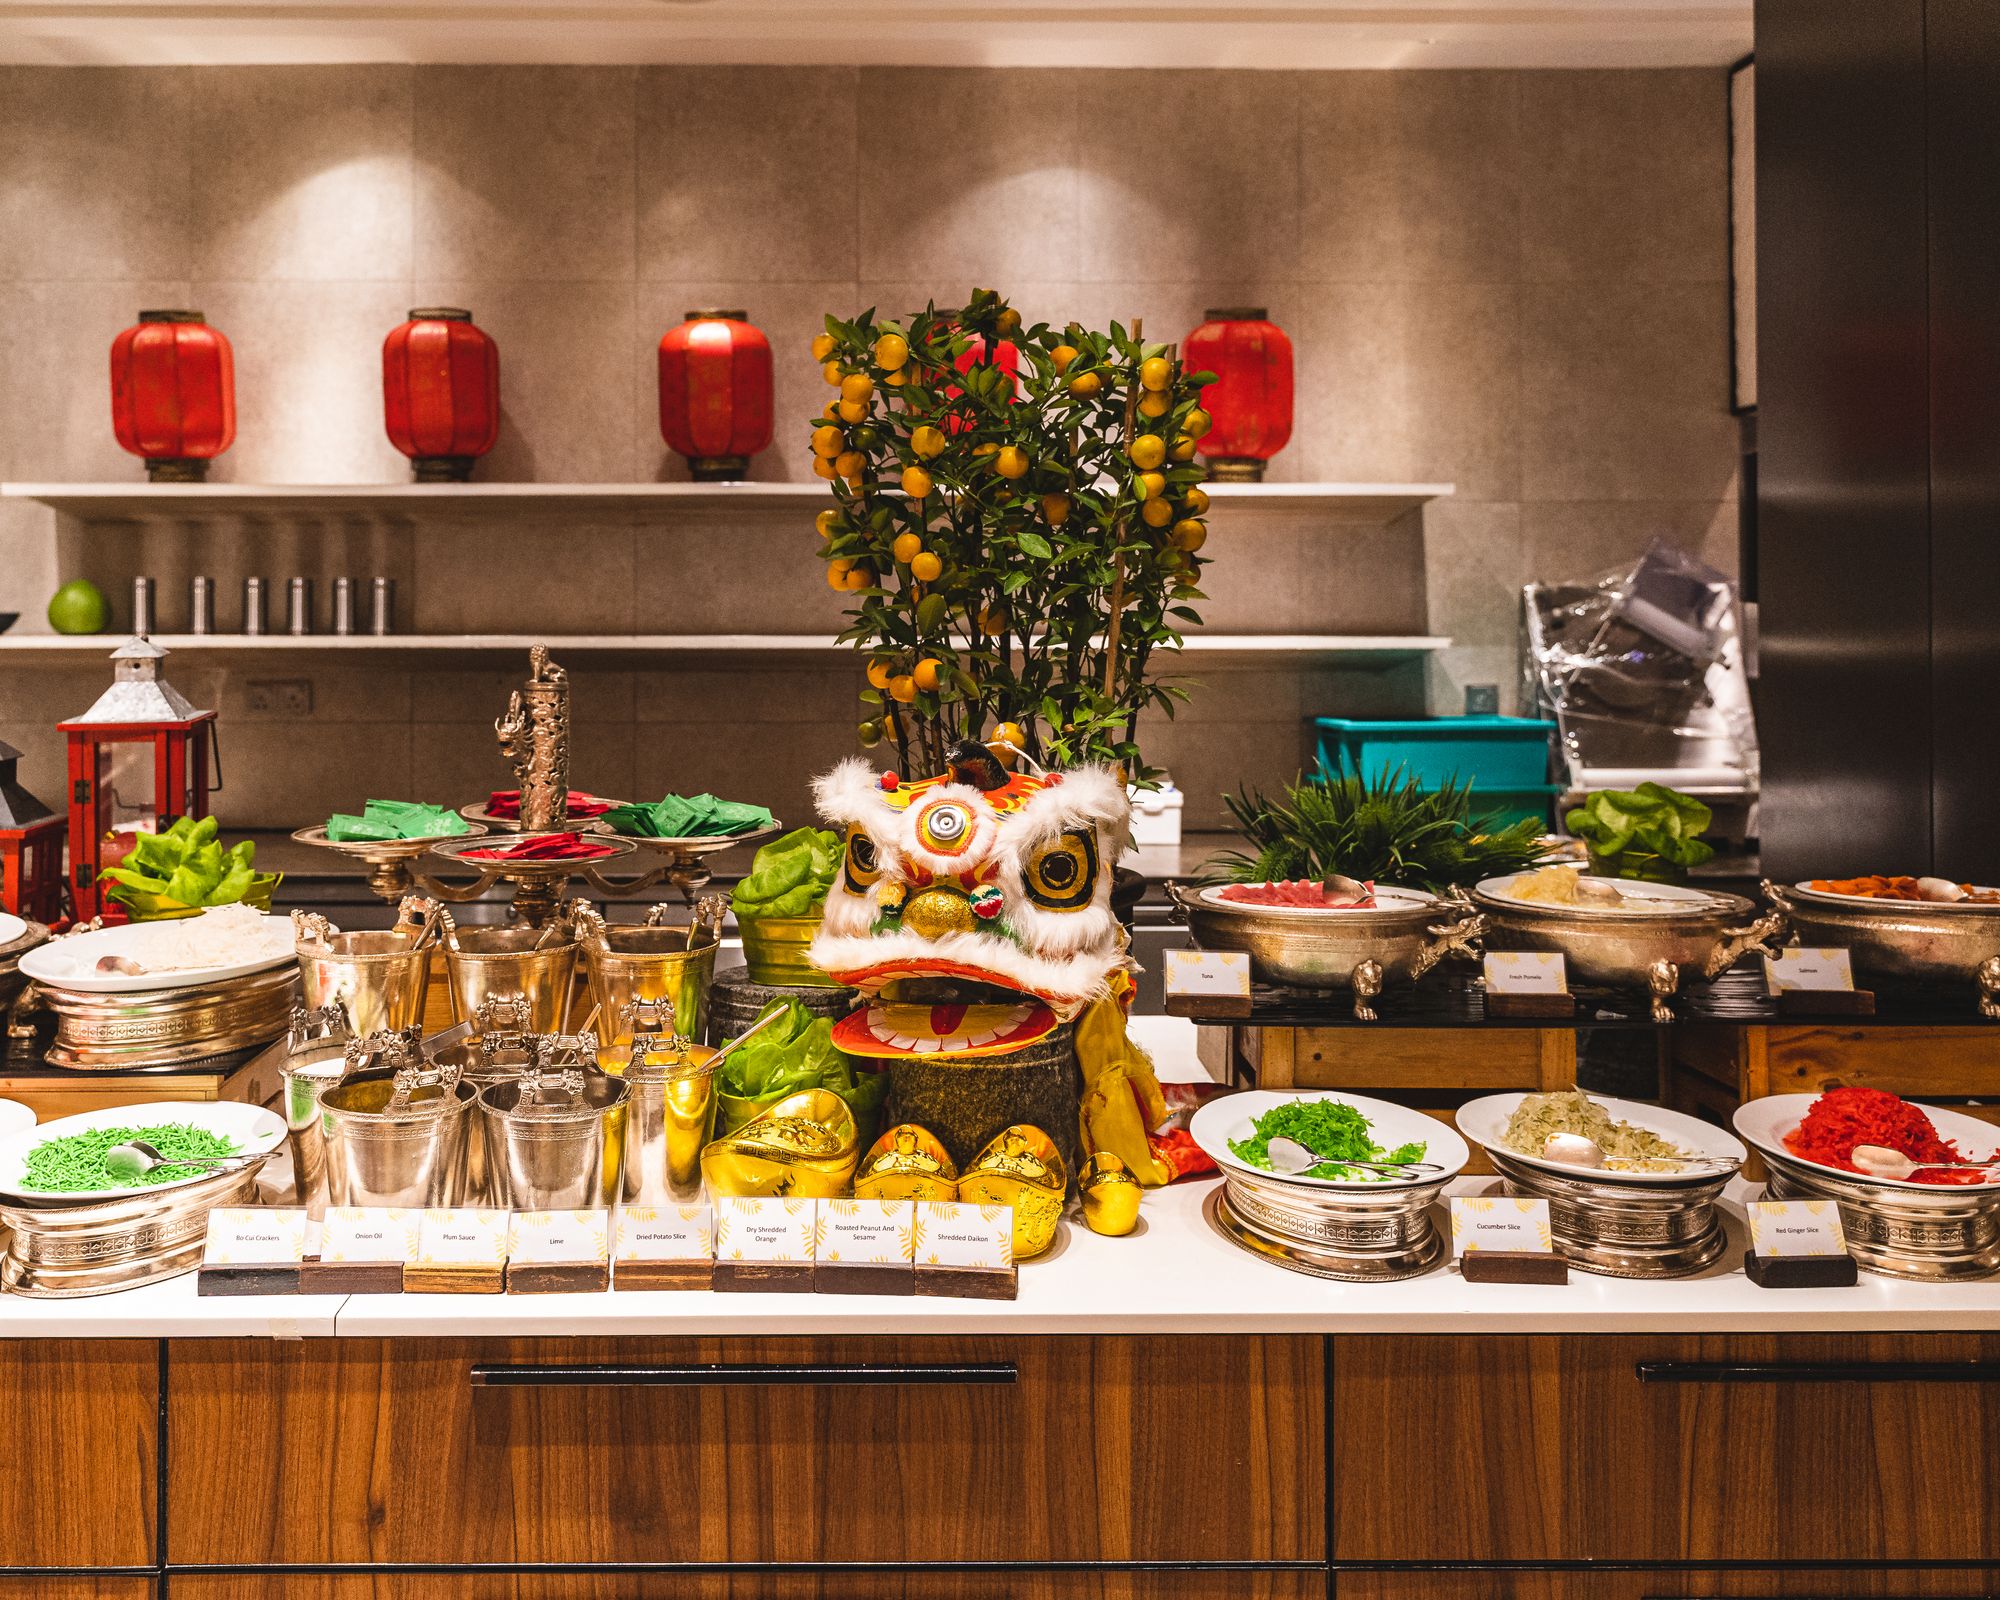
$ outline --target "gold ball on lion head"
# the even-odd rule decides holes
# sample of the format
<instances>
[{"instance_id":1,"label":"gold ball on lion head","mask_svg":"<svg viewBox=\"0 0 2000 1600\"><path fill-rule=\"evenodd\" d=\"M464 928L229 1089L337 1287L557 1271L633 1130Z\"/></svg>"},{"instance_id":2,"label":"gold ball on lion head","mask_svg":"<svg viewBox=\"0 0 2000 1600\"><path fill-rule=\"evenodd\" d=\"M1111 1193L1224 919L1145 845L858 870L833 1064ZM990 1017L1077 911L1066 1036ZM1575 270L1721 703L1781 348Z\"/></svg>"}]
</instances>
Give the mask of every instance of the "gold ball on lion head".
<instances>
[{"instance_id":1,"label":"gold ball on lion head","mask_svg":"<svg viewBox=\"0 0 2000 1600\"><path fill-rule=\"evenodd\" d=\"M1123 1236L1132 1232L1138 1222L1143 1188L1121 1158L1109 1152L1098 1152L1087 1159L1079 1174L1082 1210L1085 1223L1095 1233L1110 1236Z\"/></svg>"},{"instance_id":2,"label":"gold ball on lion head","mask_svg":"<svg viewBox=\"0 0 2000 1600\"><path fill-rule=\"evenodd\" d=\"M957 1184L958 1199L969 1203L1010 1205L1014 1212L1014 1252L1017 1260L1029 1259L1046 1251L1053 1241L1064 1207L1068 1184L1067 1166L1051 1138L1038 1128L1019 1123L1001 1131L969 1165Z\"/></svg>"}]
</instances>

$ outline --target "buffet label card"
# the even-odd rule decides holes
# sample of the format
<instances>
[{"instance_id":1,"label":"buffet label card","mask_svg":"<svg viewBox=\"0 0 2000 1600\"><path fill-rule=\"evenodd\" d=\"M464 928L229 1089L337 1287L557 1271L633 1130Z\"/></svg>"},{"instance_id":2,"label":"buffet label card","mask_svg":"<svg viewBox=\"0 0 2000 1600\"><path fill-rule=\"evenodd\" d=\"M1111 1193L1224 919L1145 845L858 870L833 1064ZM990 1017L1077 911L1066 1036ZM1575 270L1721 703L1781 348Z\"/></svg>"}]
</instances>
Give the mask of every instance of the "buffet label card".
<instances>
[{"instance_id":1,"label":"buffet label card","mask_svg":"<svg viewBox=\"0 0 2000 1600\"><path fill-rule=\"evenodd\" d=\"M910 1265L916 1257L915 1201L867 1199L822 1200L818 1201L816 1261L826 1263Z\"/></svg>"},{"instance_id":2,"label":"buffet label card","mask_svg":"<svg viewBox=\"0 0 2000 1600\"><path fill-rule=\"evenodd\" d=\"M204 1266L298 1264L305 1255L308 1216L304 1209L277 1208L221 1207L209 1212L203 1260Z\"/></svg>"},{"instance_id":3,"label":"buffet label card","mask_svg":"<svg viewBox=\"0 0 2000 1600\"><path fill-rule=\"evenodd\" d=\"M1165 993L1171 996L1249 998L1251 994L1251 970L1247 953L1183 949L1166 951L1164 974Z\"/></svg>"},{"instance_id":4,"label":"buffet label card","mask_svg":"<svg viewBox=\"0 0 2000 1600\"><path fill-rule=\"evenodd\" d=\"M1838 1204L1830 1201L1804 1200L1754 1201L1747 1206L1753 1253L1762 1256L1805 1257L1844 1256L1849 1252Z\"/></svg>"},{"instance_id":5,"label":"buffet label card","mask_svg":"<svg viewBox=\"0 0 2000 1600\"><path fill-rule=\"evenodd\" d=\"M545 1264L604 1263L610 1259L610 1213L600 1208L512 1213L507 1250L509 1264Z\"/></svg>"},{"instance_id":6,"label":"buffet label card","mask_svg":"<svg viewBox=\"0 0 2000 1600\"><path fill-rule=\"evenodd\" d=\"M1843 948L1798 947L1786 947L1765 960L1769 992L1773 994L1789 991L1851 991L1854 987L1850 952Z\"/></svg>"},{"instance_id":7,"label":"buffet label card","mask_svg":"<svg viewBox=\"0 0 2000 1600\"><path fill-rule=\"evenodd\" d=\"M1485 984L1489 992L1505 994L1564 994L1568 992L1564 957L1559 953L1523 951L1487 952L1483 958Z\"/></svg>"},{"instance_id":8,"label":"buffet label card","mask_svg":"<svg viewBox=\"0 0 2000 1600\"><path fill-rule=\"evenodd\" d=\"M716 1202L715 1253L717 1260L762 1263L811 1263L814 1259L816 1203L813 1199L760 1197L723 1197Z\"/></svg>"},{"instance_id":9,"label":"buffet label card","mask_svg":"<svg viewBox=\"0 0 2000 1600\"><path fill-rule=\"evenodd\" d=\"M508 1244L510 1213L505 1210L477 1208L445 1208L425 1211L421 1224L417 1264L424 1266L470 1266L501 1267L505 1264Z\"/></svg>"},{"instance_id":10,"label":"buffet label card","mask_svg":"<svg viewBox=\"0 0 2000 1600\"><path fill-rule=\"evenodd\" d=\"M1454 1257L1478 1250L1537 1253L1554 1251L1548 1200L1504 1197L1455 1197L1450 1200L1451 1234Z\"/></svg>"},{"instance_id":11,"label":"buffet label card","mask_svg":"<svg viewBox=\"0 0 2000 1600\"><path fill-rule=\"evenodd\" d=\"M915 1258L922 1265L1000 1270L1013 1267L1013 1208L1006 1205L983 1205L964 1202L920 1202L916 1215Z\"/></svg>"},{"instance_id":12,"label":"buffet label card","mask_svg":"<svg viewBox=\"0 0 2000 1600\"><path fill-rule=\"evenodd\" d=\"M335 1264L382 1263L408 1264L417 1258L423 1212L413 1208L358 1207L328 1207L322 1229L319 1256L322 1262Z\"/></svg>"},{"instance_id":13,"label":"buffet label card","mask_svg":"<svg viewBox=\"0 0 2000 1600\"><path fill-rule=\"evenodd\" d=\"M613 1254L618 1262L679 1262L712 1260L714 1252L714 1223L710 1205L705 1203L649 1207L622 1207L618 1213Z\"/></svg>"}]
</instances>

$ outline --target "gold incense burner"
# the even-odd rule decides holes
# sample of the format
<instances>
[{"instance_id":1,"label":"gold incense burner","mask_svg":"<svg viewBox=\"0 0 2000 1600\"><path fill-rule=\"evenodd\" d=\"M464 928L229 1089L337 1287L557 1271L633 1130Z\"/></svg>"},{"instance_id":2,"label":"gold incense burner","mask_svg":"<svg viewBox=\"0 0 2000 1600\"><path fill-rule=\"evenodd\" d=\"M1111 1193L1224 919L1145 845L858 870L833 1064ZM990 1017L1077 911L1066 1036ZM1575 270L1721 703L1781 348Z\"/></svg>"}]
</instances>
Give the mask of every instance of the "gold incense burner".
<instances>
[{"instance_id":1,"label":"gold incense burner","mask_svg":"<svg viewBox=\"0 0 2000 1600\"><path fill-rule=\"evenodd\" d=\"M1068 1168L1051 1138L1040 1129L1017 1123L998 1134L966 1169L957 1186L958 1199L967 1203L1009 1205L1014 1211L1014 1253L1017 1260L1034 1258L1050 1248L1063 1212L1068 1185Z\"/></svg>"},{"instance_id":2,"label":"gold incense burner","mask_svg":"<svg viewBox=\"0 0 2000 1600\"><path fill-rule=\"evenodd\" d=\"M958 1171L944 1145L929 1130L908 1122L885 1131L866 1154L853 1184L856 1198L882 1200L952 1201L957 1196Z\"/></svg>"},{"instance_id":3,"label":"gold incense burner","mask_svg":"<svg viewBox=\"0 0 2000 1600\"><path fill-rule=\"evenodd\" d=\"M859 1132L848 1102L826 1089L811 1089L785 1097L729 1135L709 1143L701 1154L701 1171L711 1195L718 1197L842 1198L849 1192L859 1156Z\"/></svg>"}]
</instances>

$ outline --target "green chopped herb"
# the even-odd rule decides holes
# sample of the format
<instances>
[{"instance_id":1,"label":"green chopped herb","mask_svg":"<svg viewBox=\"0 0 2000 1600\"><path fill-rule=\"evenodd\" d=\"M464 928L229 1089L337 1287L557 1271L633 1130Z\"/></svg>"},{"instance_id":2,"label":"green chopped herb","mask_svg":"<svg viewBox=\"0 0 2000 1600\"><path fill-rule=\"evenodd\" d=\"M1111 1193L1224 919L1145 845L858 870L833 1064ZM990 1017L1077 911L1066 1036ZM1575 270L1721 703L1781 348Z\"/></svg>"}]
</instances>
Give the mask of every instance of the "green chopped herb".
<instances>
[{"instance_id":1,"label":"green chopped herb","mask_svg":"<svg viewBox=\"0 0 2000 1600\"><path fill-rule=\"evenodd\" d=\"M115 1177L104 1167L104 1152L115 1146L141 1140L152 1145L169 1161L219 1159L239 1153L236 1142L189 1123L134 1127L104 1127L47 1140L28 1153L21 1181L23 1188L55 1193L152 1186L190 1177L188 1168L160 1168L131 1180Z\"/></svg>"},{"instance_id":2,"label":"green chopped herb","mask_svg":"<svg viewBox=\"0 0 2000 1600\"><path fill-rule=\"evenodd\" d=\"M1289 1138L1323 1160L1300 1175L1331 1179L1380 1180L1384 1175L1342 1165L1340 1159L1386 1163L1421 1162L1428 1146L1417 1140L1387 1151L1373 1141L1369 1122L1356 1108L1334 1100L1300 1100L1275 1106L1253 1122L1254 1138L1230 1141L1230 1149L1238 1158L1255 1167L1272 1170L1267 1143L1275 1137Z\"/></svg>"}]
</instances>

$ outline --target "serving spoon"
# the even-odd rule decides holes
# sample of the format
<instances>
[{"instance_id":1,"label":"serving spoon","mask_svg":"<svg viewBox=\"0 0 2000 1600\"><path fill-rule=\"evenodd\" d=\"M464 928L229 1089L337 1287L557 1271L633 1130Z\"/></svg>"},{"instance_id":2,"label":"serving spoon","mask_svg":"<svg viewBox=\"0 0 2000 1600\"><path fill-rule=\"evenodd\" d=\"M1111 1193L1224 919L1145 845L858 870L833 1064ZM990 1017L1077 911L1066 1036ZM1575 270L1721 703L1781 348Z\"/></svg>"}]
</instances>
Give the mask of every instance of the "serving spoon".
<instances>
[{"instance_id":1,"label":"serving spoon","mask_svg":"<svg viewBox=\"0 0 2000 1600\"><path fill-rule=\"evenodd\" d=\"M1656 1174L1662 1176L1675 1176L1691 1171L1734 1169L1740 1164L1729 1159L1691 1155L1643 1157L1626 1157L1607 1155L1597 1140L1584 1135L1560 1132L1548 1135L1540 1153L1542 1158L1554 1163L1616 1172L1650 1161L1670 1161L1676 1164L1672 1170Z\"/></svg>"},{"instance_id":2,"label":"serving spoon","mask_svg":"<svg viewBox=\"0 0 2000 1600\"><path fill-rule=\"evenodd\" d=\"M1266 1155L1274 1172L1280 1175L1297 1175L1323 1164L1416 1178L1425 1173L1443 1173L1446 1169L1440 1164L1424 1162L1379 1162L1326 1157L1315 1154L1299 1142L1283 1136L1276 1136L1267 1141Z\"/></svg>"},{"instance_id":3,"label":"serving spoon","mask_svg":"<svg viewBox=\"0 0 2000 1600\"><path fill-rule=\"evenodd\" d=\"M162 1167L195 1167L217 1174L239 1170L265 1161L275 1151L268 1151L236 1156L198 1159L168 1159L149 1141L137 1139L107 1148L101 1160L107 1172L122 1182L133 1182Z\"/></svg>"},{"instance_id":4,"label":"serving spoon","mask_svg":"<svg viewBox=\"0 0 2000 1600\"><path fill-rule=\"evenodd\" d=\"M1985 1171L1989 1173L2000 1166L2000 1155L1988 1161L1918 1163L1900 1152L1890 1148L1871 1144L1857 1144L1850 1152L1850 1159L1857 1168L1870 1175L1897 1180L1907 1180L1916 1172L1932 1170L1947 1170L1957 1172Z\"/></svg>"}]
</instances>

